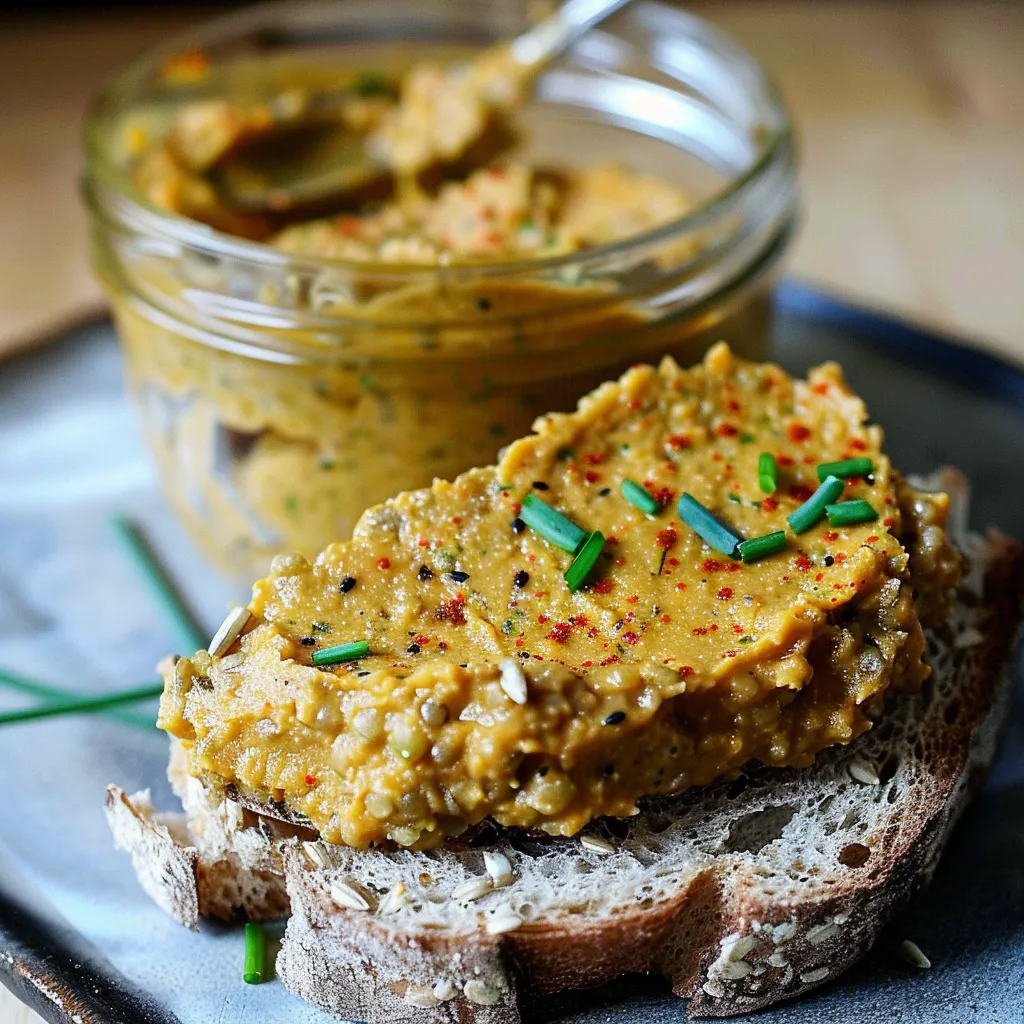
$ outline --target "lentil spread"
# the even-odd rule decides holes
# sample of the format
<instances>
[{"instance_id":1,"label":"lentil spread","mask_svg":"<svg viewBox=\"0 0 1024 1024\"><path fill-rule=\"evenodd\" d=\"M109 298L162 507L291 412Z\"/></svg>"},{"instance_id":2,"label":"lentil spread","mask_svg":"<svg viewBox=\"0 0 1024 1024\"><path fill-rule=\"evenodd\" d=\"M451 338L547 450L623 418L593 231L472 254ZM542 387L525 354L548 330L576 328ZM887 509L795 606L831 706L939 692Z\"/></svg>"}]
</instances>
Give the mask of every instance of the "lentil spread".
<instances>
[{"instance_id":1,"label":"lentil spread","mask_svg":"<svg viewBox=\"0 0 1024 1024\"><path fill-rule=\"evenodd\" d=\"M717 345L700 366L684 371L668 358L657 369L640 365L581 400L577 412L540 418L535 434L508 446L498 464L396 498L365 512L350 542L332 544L311 564L300 556L280 556L253 590L248 628L225 658L201 652L168 668L158 724L183 742L191 772L212 784L284 804L332 842L359 847L388 841L421 849L437 845L485 819L566 836L594 816L635 814L638 799L709 783L755 760L774 766L806 766L822 748L851 741L882 714L886 690L915 690L928 675L923 630L946 619L961 560L944 533L948 498L913 490L881 451L882 435L833 363L812 370L807 381L794 381L775 365L746 363ZM685 491L743 538L787 529L787 518L817 486L816 466L853 457L871 458L872 475L845 479L844 498L867 500L879 513L877 521L834 527L824 519L799 536L787 531L786 549L747 565L715 552L680 521L674 502ZM562 577L573 558L519 519L523 498L531 492L607 543L585 586L573 593ZM371 654L341 664L313 667L315 650L365 640ZM618 494L623 480L640 481L662 508L648 516ZM758 461L764 451L776 456L778 489L768 496L759 488Z\"/></svg>"}]
</instances>

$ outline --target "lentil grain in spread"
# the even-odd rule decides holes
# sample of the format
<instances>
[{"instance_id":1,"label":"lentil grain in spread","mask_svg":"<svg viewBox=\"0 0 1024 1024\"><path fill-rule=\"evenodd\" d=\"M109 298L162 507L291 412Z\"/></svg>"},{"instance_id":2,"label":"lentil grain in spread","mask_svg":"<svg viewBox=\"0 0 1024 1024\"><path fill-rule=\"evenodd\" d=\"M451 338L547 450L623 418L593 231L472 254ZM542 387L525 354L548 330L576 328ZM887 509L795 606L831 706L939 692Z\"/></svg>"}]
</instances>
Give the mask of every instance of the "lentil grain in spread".
<instances>
[{"instance_id":1,"label":"lentil grain in spread","mask_svg":"<svg viewBox=\"0 0 1024 1024\"><path fill-rule=\"evenodd\" d=\"M833 364L813 369L807 382L793 381L775 366L741 362L721 345L695 369L637 367L583 399L577 412L538 420L537 433L509 446L498 465L398 497L365 513L350 542L331 545L311 564L300 558L280 559L252 592L251 621L230 674L206 651L180 661L166 679L159 724L183 742L192 773L260 800L280 799L329 841L360 847L384 841L422 848L435 846L483 820L571 835L594 816L634 814L639 798L709 783L755 759L775 766L809 764L820 749L849 742L882 714L887 690L915 690L927 676L922 629L945 620L960 558L944 534L948 498L911 489L881 451L882 436ZM786 519L816 487L816 465L856 457L871 458L874 480L846 479L843 498L866 501L881 513L878 521L833 526L824 520L800 536L788 531L786 549L747 564L719 555L679 520L673 500L686 491L745 540L787 530ZM583 588L572 592L562 577L573 558L531 529L511 529L535 480L547 484L544 500L582 528L607 538L598 566ZM352 663L314 668L308 636L327 647L366 640L370 654ZM624 479L639 480L664 508L653 518L616 496ZM766 450L776 457L779 487L767 499L759 487L758 458ZM520 666L527 688L523 703L509 695L509 659Z\"/></svg>"}]
</instances>

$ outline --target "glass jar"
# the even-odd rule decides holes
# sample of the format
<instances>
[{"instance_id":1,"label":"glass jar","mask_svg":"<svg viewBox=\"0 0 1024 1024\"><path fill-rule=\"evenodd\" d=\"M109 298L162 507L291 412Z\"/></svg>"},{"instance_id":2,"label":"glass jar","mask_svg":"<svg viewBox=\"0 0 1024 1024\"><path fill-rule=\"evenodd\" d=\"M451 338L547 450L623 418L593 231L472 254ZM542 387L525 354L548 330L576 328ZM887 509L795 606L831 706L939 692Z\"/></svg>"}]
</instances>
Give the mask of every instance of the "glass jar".
<instances>
[{"instance_id":1,"label":"glass jar","mask_svg":"<svg viewBox=\"0 0 1024 1024\"><path fill-rule=\"evenodd\" d=\"M140 109L164 111L180 100L182 85L162 72L171 58L200 50L212 67L378 66L381 61L477 48L525 29L529 3L506 0L391 0L386 4L271 3L230 16L168 43L127 70L99 97L88 120L84 194L90 214L92 259L109 297L126 360L128 381L168 499L214 561L240 577L264 573L269 555L286 549L311 555L332 540L349 536L362 510L396 493L493 461L501 446L528 431L539 413L571 409L581 395L634 363L671 355L684 364L697 360L710 343L725 338L743 355L760 356L766 344L773 278L792 229L795 203L794 149L789 120L773 88L752 59L707 23L668 6L639 0L584 38L540 77L520 116L518 154L527 160L580 167L610 157L687 189L696 199L692 213L646 233L570 254L500 263L431 266L387 265L296 256L154 208L137 193L121 154L126 119Z\"/></svg>"}]
</instances>

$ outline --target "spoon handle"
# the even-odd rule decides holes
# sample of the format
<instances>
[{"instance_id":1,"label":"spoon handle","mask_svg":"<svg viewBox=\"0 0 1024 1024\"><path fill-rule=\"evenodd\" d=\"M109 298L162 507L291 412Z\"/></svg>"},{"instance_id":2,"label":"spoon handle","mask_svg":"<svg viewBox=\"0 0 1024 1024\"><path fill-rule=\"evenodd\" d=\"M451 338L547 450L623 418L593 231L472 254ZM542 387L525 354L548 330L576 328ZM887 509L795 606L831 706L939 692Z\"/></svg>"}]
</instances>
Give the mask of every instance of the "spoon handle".
<instances>
[{"instance_id":1,"label":"spoon handle","mask_svg":"<svg viewBox=\"0 0 1024 1024\"><path fill-rule=\"evenodd\" d=\"M518 63L530 68L542 65L555 58L592 27L626 4L630 0L568 0L555 13L539 22L534 28L516 38L511 45L512 56Z\"/></svg>"}]
</instances>

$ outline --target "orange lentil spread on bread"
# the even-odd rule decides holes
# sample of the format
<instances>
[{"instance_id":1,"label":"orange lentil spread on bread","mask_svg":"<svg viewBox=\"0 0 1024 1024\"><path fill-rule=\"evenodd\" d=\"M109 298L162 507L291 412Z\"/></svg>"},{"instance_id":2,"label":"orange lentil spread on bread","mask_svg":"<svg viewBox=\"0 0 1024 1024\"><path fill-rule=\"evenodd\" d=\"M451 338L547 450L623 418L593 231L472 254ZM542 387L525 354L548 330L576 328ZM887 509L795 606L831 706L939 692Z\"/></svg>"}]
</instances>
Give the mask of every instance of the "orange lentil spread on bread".
<instances>
[{"instance_id":1,"label":"orange lentil spread on bread","mask_svg":"<svg viewBox=\"0 0 1024 1024\"><path fill-rule=\"evenodd\" d=\"M362 847L387 841L418 848L436 846L484 820L569 836L598 815L633 815L641 798L710 783L755 760L773 766L807 766L822 749L851 741L883 713L887 690L916 690L928 676L923 629L945 621L962 560L945 535L947 496L914 490L884 456L881 433L834 363L813 369L806 381L792 379L775 365L742 362L720 344L696 368L638 366L584 398L575 413L543 416L534 434L508 446L498 464L403 495L365 512L351 540L329 546L312 564L299 556L279 556L253 590L249 620L240 638L218 658L205 651L168 665L159 724L183 743L190 771L208 784L283 804L330 842ZM870 459L871 473L844 479L842 499L867 501L878 518L845 526L823 519L796 535L786 520L819 487L818 465L853 458ZM531 493L606 543L586 581L573 591L563 576L574 558L522 521L522 502ZM676 500L686 491L741 539L786 530L785 549L749 564L719 552L682 521ZM364 640L370 653L344 663L315 665L315 651ZM658 505L649 515L619 493L625 480L640 484ZM758 461L763 452L774 456L778 482L772 495L759 488Z\"/></svg>"}]
</instances>

